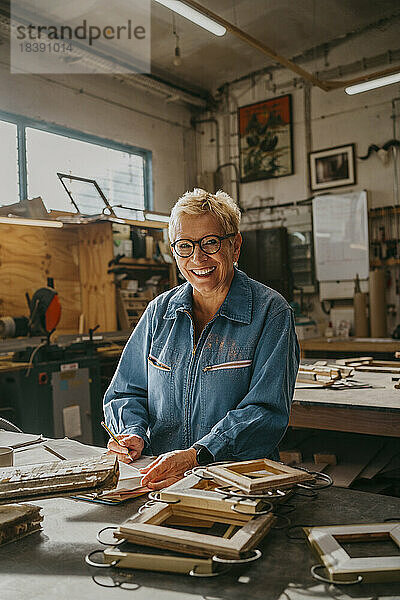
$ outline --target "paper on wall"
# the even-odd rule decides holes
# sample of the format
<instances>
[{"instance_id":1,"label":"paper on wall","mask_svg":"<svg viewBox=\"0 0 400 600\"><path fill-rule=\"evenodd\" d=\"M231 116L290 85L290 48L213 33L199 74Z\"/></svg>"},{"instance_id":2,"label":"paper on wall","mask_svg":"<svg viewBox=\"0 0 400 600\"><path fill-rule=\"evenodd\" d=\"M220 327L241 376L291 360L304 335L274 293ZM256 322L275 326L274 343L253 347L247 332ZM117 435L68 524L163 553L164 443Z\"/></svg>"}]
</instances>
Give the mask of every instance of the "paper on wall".
<instances>
[{"instance_id":1,"label":"paper on wall","mask_svg":"<svg viewBox=\"0 0 400 600\"><path fill-rule=\"evenodd\" d=\"M63 422L64 432L65 436L72 438L79 437L82 435L81 418L79 405L71 405L73 406L63 407Z\"/></svg>"}]
</instances>

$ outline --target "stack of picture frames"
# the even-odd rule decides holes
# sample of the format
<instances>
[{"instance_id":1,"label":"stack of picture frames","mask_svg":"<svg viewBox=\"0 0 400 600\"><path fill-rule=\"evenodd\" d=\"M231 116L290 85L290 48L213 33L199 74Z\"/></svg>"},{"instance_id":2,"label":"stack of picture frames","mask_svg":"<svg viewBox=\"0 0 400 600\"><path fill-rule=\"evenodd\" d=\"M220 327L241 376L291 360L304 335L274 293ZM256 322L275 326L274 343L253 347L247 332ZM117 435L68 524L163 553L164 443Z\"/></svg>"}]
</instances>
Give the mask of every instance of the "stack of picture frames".
<instances>
[{"instance_id":1,"label":"stack of picture frames","mask_svg":"<svg viewBox=\"0 0 400 600\"><path fill-rule=\"evenodd\" d=\"M329 486L332 482L327 475L294 468L268 459L261 459L239 462L216 463L205 467L197 467L186 473L183 479L162 491L149 493L150 500L140 507L139 511L118 527L108 527L100 531L97 540L108 547L102 551L96 550L87 555L85 561L91 566L103 568L117 567L183 573L201 577L215 576L225 572L233 566L252 562L261 557L261 551L256 547L277 523L280 516L278 507L293 495L294 491L300 486L312 491ZM114 541L103 541L103 535L106 529L113 530ZM103 552L102 563L92 558L96 552Z\"/></svg>"}]
</instances>

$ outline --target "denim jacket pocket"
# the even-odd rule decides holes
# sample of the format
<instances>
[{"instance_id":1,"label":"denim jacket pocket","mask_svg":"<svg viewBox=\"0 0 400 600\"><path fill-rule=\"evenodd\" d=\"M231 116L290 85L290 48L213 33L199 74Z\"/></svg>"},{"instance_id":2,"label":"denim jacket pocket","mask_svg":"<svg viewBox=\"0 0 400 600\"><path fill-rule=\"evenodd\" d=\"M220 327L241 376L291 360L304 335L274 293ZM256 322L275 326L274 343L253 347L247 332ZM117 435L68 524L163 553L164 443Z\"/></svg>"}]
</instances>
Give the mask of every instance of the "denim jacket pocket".
<instances>
[{"instance_id":1,"label":"denim jacket pocket","mask_svg":"<svg viewBox=\"0 0 400 600\"><path fill-rule=\"evenodd\" d=\"M248 391L250 382L253 362L251 359L238 359L232 361L210 364L203 366L200 380L201 392L201 424L215 424L220 420L225 417L227 413L238 405Z\"/></svg>"},{"instance_id":2,"label":"denim jacket pocket","mask_svg":"<svg viewBox=\"0 0 400 600\"><path fill-rule=\"evenodd\" d=\"M157 346L153 346L150 350L147 358L148 368L148 402L149 424L152 438L160 440L160 444L155 448L151 449L157 453L164 452L172 447L174 433L178 426L180 416L175 406L175 388L176 366L177 356L175 351Z\"/></svg>"},{"instance_id":3,"label":"denim jacket pocket","mask_svg":"<svg viewBox=\"0 0 400 600\"><path fill-rule=\"evenodd\" d=\"M154 367L164 371L171 371L171 367L158 360L158 359L150 354L149 354L148 358L148 362L150 362Z\"/></svg>"},{"instance_id":4,"label":"denim jacket pocket","mask_svg":"<svg viewBox=\"0 0 400 600\"><path fill-rule=\"evenodd\" d=\"M203 368L204 372L220 370L227 369L238 369L251 366L253 360L238 360L236 361L232 361L213 365L209 365Z\"/></svg>"}]
</instances>

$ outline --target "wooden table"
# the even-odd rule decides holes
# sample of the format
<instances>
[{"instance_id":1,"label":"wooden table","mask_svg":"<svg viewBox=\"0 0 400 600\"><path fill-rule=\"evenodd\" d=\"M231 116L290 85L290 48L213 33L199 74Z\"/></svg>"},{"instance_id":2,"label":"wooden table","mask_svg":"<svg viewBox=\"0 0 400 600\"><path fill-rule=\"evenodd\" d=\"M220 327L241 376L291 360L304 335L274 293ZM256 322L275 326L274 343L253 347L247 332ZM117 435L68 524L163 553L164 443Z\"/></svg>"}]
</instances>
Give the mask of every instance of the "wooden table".
<instances>
[{"instance_id":1,"label":"wooden table","mask_svg":"<svg viewBox=\"0 0 400 600\"><path fill-rule=\"evenodd\" d=\"M289 425L296 427L322 429L376 435L400 437L400 389L395 389L391 374L356 372L352 379L374 385L373 389L361 389L335 390L326 388L296 389L290 419Z\"/></svg>"},{"instance_id":2,"label":"wooden table","mask_svg":"<svg viewBox=\"0 0 400 600\"><path fill-rule=\"evenodd\" d=\"M358 338L339 339L341 338L313 338L300 341L302 355L306 358L318 356L323 356L329 358L336 358L370 356L383 359L393 360L395 352L400 350L400 340L384 339L380 341L365 340L363 337L361 342Z\"/></svg>"}]
</instances>

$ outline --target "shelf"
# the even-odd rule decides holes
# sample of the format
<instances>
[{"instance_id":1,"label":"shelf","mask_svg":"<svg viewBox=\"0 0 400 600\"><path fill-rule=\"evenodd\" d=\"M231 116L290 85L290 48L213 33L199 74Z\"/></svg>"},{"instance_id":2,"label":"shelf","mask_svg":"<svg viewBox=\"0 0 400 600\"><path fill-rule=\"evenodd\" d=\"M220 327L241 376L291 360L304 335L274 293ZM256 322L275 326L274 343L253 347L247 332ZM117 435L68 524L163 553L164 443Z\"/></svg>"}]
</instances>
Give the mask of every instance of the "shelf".
<instances>
[{"instance_id":1,"label":"shelf","mask_svg":"<svg viewBox=\"0 0 400 600\"><path fill-rule=\"evenodd\" d=\"M109 268L109 272L114 272L121 269L138 270L165 270L169 271L170 264L166 263L161 263L144 259L134 259L126 258L113 265Z\"/></svg>"}]
</instances>

